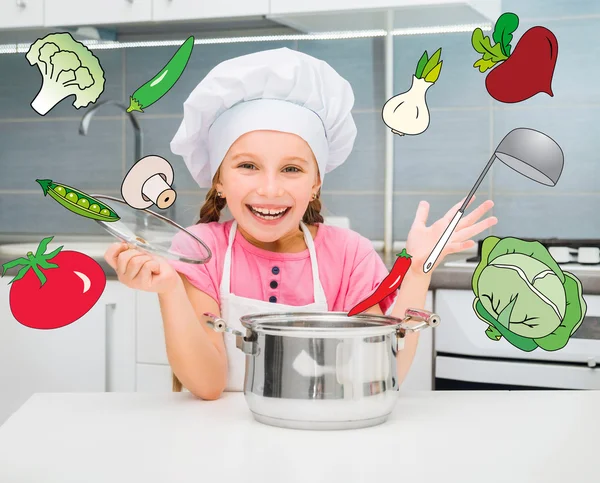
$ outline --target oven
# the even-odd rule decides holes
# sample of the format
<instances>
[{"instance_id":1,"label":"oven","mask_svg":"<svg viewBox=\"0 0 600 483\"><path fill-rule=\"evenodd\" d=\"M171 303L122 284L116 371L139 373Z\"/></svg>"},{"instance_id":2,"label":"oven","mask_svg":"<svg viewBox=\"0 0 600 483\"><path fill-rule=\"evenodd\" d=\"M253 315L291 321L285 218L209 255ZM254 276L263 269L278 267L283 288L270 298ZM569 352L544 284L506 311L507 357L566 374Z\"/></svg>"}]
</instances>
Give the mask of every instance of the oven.
<instances>
[{"instance_id":1,"label":"oven","mask_svg":"<svg viewBox=\"0 0 600 483\"><path fill-rule=\"evenodd\" d=\"M530 352L525 352L513 346L503 338L498 341L491 340L485 335L486 324L478 318L473 309L474 293L470 290L436 290L434 302L435 312L439 314L443 321L435 330L434 390L600 390L600 295L588 294L582 274L589 280L591 275L600 277L600 240L570 241L553 239L540 242L546 246L561 268L572 273L582 280L584 298L587 305L586 315L581 325L571 337L565 347L556 351L548 351L538 348ZM462 261L448 262L446 266L468 268L473 272L479 261L479 255Z\"/></svg>"}]
</instances>

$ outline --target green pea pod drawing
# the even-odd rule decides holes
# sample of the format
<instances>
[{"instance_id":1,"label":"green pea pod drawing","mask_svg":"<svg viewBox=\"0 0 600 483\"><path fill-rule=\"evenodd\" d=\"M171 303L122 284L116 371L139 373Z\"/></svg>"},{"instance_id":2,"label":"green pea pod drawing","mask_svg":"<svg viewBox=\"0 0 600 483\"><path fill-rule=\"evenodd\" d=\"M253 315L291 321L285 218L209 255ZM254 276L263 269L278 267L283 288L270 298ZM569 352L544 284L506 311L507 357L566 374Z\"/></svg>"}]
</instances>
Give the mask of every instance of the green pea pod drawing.
<instances>
[{"instance_id":1,"label":"green pea pod drawing","mask_svg":"<svg viewBox=\"0 0 600 483\"><path fill-rule=\"evenodd\" d=\"M68 210L79 215L92 219L109 222L118 221L120 218L112 208L90 196L72 187L62 184L56 183L49 179L36 179L44 191L44 196L48 195Z\"/></svg>"},{"instance_id":2,"label":"green pea pod drawing","mask_svg":"<svg viewBox=\"0 0 600 483\"><path fill-rule=\"evenodd\" d=\"M186 40L179 48L160 72L150 80L137 89L130 98L130 104L126 112L138 111L143 112L143 110L156 102L166 94L175 84L178 81L186 67L191 55L194 43L194 37L190 36Z\"/></svg>"}]
</instances>

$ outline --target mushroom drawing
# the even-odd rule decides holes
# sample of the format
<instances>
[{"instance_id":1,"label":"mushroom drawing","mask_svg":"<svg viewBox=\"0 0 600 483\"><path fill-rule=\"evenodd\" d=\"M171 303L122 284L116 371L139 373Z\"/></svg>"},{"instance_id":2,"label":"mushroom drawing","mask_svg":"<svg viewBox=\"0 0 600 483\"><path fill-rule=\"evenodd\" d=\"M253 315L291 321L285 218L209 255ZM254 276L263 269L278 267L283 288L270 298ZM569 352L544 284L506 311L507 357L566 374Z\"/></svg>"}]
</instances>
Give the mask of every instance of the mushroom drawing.
<instances>
[{"instance_id":1,"label":"mushroom drawing","mask_svg":"<svg viewBox=\"0 0 600 483\"><path fill-rule=\"evenodd\" d=\"M165 209L171 206L175 202L177 195L171 186L173 184L174 176L173 168L167 160L159 156L151 155L140 159L129 171L122 182L121 193L124 201L133 208L138 209L144 209L148 208L154 204L160 209Z\"/></svg>"}]
</instances>

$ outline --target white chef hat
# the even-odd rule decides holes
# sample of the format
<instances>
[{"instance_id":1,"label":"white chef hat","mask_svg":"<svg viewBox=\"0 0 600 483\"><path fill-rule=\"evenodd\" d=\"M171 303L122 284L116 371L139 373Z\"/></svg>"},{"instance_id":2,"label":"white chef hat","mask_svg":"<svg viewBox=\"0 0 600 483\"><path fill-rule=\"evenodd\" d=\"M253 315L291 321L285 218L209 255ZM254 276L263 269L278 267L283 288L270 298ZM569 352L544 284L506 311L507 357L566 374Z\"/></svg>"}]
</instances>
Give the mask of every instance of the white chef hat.
<instances>
[{"instance_id":1,"label":"white chef hat","mask_svg":"<svg viewBox=\"0 0 600 483\"><path fill-rule=\"evenodd\" d=\"M303 53L285 48L279 48L250 54L227 60L214 67L192 92L184 104L184 118L171 143L171 152L182 156L192 176L201 188L211 187L213 177L230 147L242 134L257 130L272 130L296 134L306 141L314 153L322 181L325 174L342 164L350 154L356 137L356 127L351 114L355 98L350 84L325 62Z\"/></svg>"}]
</instances>

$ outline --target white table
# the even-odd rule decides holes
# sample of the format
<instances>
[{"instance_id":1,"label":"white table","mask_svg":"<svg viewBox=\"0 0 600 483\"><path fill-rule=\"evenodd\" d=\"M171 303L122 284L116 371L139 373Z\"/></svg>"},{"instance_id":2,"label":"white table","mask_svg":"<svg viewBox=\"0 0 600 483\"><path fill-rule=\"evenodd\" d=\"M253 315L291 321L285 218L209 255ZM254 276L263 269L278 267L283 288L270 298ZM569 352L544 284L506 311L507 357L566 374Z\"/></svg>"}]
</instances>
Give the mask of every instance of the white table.
<instances>
[{"instance_id":1,"label":"white table","mask_svg":"<svg viewBox=\"0 0 600 483\"><path fill-rule=\"evenodd\" d=\"M0 482L5 483L182 483L246 482L275 483L447 482L505 483L510 482L600 482L600 454L595 443L600 439L600 392L549 392L430 392L402 394L391 418L384 425L358 430L316 432L269 427L254 421L241 393L226 393L218 401L201 401L186 393L159 394L119 393L35 394L0 427Z\"/></svg>"}]
</instances>

